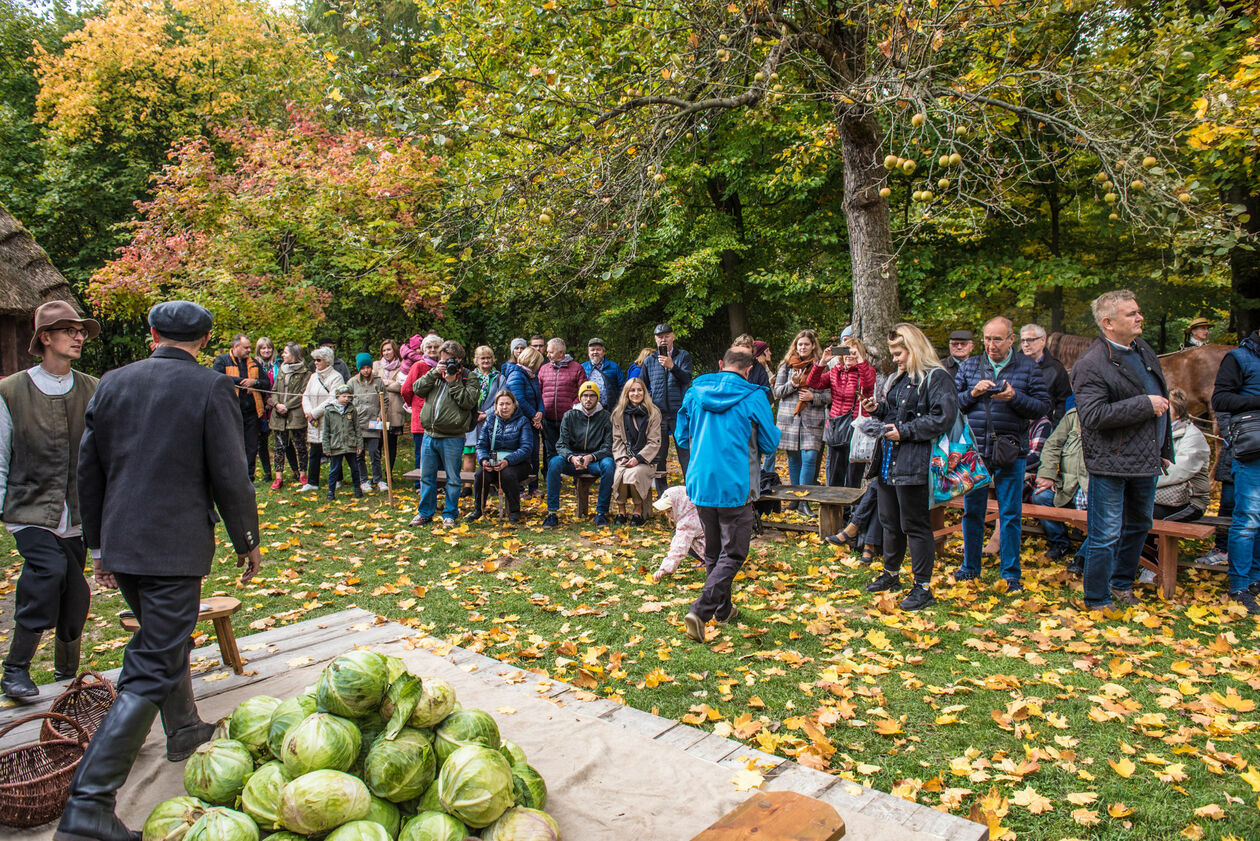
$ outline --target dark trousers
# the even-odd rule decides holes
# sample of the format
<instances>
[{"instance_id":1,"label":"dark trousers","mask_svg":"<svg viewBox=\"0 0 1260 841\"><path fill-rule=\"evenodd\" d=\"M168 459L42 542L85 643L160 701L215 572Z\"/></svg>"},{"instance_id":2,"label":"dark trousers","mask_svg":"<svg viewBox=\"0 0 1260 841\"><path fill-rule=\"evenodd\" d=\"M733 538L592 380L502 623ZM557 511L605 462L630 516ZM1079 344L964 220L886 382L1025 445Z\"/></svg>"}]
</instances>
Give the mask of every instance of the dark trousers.
<instances>
[{"instance_id":1,"label":"dark trousers","mask_svg":"<svg viewBox=\"0 0 1260 841\"><path fill-rule=\"evenodd\" d=\"M254 478L259 449L261 419L251 411L242 411L242 421L245 451L251 482Z\"/></svg>"},{"instance_id":2,"label":"dark trousers","mask_svg":"<svg viewBox=\"0 0 1260 841\"><path fill-rule=\"evenodd\" d=\"M692 605L691 611L705 622L715 617L728 617L733 607L731 600L732 582L747 557L756 519L754 506L750 503L737 507L697 507L705 538L705 564L707 575L701 595Z\"/></svg>"},{"instance_id":3,"label":"dark trousers","mask_svg":"<svg viewBox=\"0 0 1260 841\"><path fill-rule=\"evenodd\" d=\"M850 522L856 526L858 535L864 544L876 547L883 547L883 528L879 518L879 511L877 489L877 481L872 481L867 487L862 497L850 512Z\"/></svg>"},{"instance_id":4,"label":"dark trousers","mask_svg":"<svg viewBox=\"0 0 1260 841\"><path fill-rule=\"evenodd\" d=\"M270 429L268 420L259 418L256 453L259 461L263 479L268 482L272 480L272 467L271 460L268 456L269 450Z\"/></svg>"},{"instance_id":5,"label":"dark trousers","mask_svg":"<svg viewBox=\"0 0 1260 841\"><path fill-rule=\"evenodd\" d=\"M366 437L362 439L362 453L357 455L358 474L363 481L367 481L369 475L367 467L370 461L371 471L371 483L376 484L382 482L381 446L382 440L378 435L377 437Z\"/></svg>"},{"instance_id":6,"label":"dark trousers","mask_svg":"<svg viewBox=\"0 0 1260 841\"><path fill-rule=\"evenodd\" d=\"M479 465L474 476L474 487L475 511L482 512L485 506L485 497L491 488L500 488L505 498L508 513L519 514L521 485L527 481L531 474L528 462L510 465L501 471L487 471Z\"/></svg>"},{"instance_id":7,"label":"dark trousers","mask_svg":"<svg viewBox=\"0 0 1260 841\"><path fill-rule=\"evenodd\" d=\"M914 582L926 586L930 584L934 565L935 547L929 515L929 488L928 484L906 485L888 485L881 478L876 484L880 520L884 534L883 550L885 571L898 575L908 547Z\"/></svg>"},{"instance_id":8,"label":"dark trousers","mask_svg":"<svg viewBox=\"0 0 1260 841\"><path fill-rule=\"evenodd\" d=\"M118 691L132 693L160 706L183 679L189 667L190 636L195 629L201 594L201 578L194 576L156 576L116 573L115 577L123 596L140 626L126 647L117 687Z\"/></svg>"},{"instance_id":9,"label":"dark trousers","mask_svg":"<svg viewBox=\"0 0 1260 841\"><path fill-rule=\"evenodd\" d=\"M424 433L417 433L413 432L412 434L414 449L414 470L420 470L422 463L422 456L424 437ZM421 480L417 478L413 482L414 489L418 491L421 486Z\"/></svg>"},{"instance_id":10,"label":"dark trousers","mask_svg":"<svg viewBox=\"0 0 1260 841\"><path fill-rule=\"evenodd\" d=\"M308 443L308 467L307 471L308 483L318 488L320 484L321 468L322 461L324 457L322 443L314 442Z\"/></svg>"},{"instance_id":11,"label":"dark trousers","mask_svg":"<svg viewBox=\"0 0 1260 841\"><path fill-rule=\"evenodd\" d=\"M401 430L391 428L388 433L388 447L387 458L391 477L396 474L397 470L396 463L398 448L398 443L400 438Z\"/></svg>"},{"instance_id":12,"label":"dark trousers","mask_svg":"<svg viewBox=\"0 0 1260 841\"><path fill-rule=\"evenodd\" d=\"M666 471L669 448L675 426L676 414L672 413L668 414L662 412L661 446L655 462L655 468L658 473ZM674 444L683 475L685 479L689 458L689 450L677 446L677 441ZM653 480L658 496L668 487L668 478L663 476Z\"/></svg>"},{"instance_id":13,"label":"dark trousers","mask_svg":"<svg viewBox=\"0 0 1260 841\"><path fill-rule=\"evenodd\" d=\"M62 538L43 528L33 527L19 530L13 536L24 563L15 591L14 624L36 634L55 627L59 638L67 642L78 639L85 624L90 602L90 588L84 577L86 550L81 537Z\"/></svg>"},{"instance_id":14,"label":"dark trousers","mask_svg":"<svg viewBox=\"0 0 1260 841\"><path fill-rule=\"evenodd\" d=\"M273 431L273 462L275 475L282 477L286 456L295 478L306 472L307 452L306 429L302 428L293 430L282 429Z\"/></svg>"},{"instance_id":15,"label":"dark trousers","mask_svg":"<svg viewBox=\"0 0 1260 841\"><path fill-rule=\"evenodd\" d=\"M343 459L348 462L353 486L353 492L356 497L362 497L361 478L359 463L360 457L354 452L338 453L330 456L330 466L328 478L328 486L327 499L334 499L338 477L342 475L342 465Z\"/></svg>"},{"instance_id":16,"label":"dark trousers","mask_svg":"<svg viewBox=\"0 0 1260 841\"><path fill-rule=\"evenodd\" d=\"M542 436L544 443L544 465L549 465L552 458L558 456L557 445L560 432L560 421L552 421L544 417L542 421Z\"/></svg>"}]
</instances>

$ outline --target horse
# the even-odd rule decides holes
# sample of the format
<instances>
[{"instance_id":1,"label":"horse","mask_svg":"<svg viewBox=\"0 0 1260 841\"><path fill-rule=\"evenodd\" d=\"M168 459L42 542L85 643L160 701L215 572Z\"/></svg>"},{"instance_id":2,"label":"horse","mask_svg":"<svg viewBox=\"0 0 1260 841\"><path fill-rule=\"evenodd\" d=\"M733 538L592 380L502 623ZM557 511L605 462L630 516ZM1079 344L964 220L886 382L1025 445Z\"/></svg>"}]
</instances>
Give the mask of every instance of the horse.
<instances>
[{"instance_id":1,"label":"horse","mask_svg":"<svg viewBox=\"0 0 1260 841\"><path fill-rule=\"evenodd\" d=\"M1187 414L1210 429L1216 417L1211 407L1211 398L1218 369L1225 355L1234 348L1220 344L1206 344L1201 346L1160 355L1160 362L1168 388L1179 388L1187 394ZM1047 351L1061 362L1069 370L1095 339L1087 337L1055 332L1047 339Z\"/></svg>"}]
</instances>

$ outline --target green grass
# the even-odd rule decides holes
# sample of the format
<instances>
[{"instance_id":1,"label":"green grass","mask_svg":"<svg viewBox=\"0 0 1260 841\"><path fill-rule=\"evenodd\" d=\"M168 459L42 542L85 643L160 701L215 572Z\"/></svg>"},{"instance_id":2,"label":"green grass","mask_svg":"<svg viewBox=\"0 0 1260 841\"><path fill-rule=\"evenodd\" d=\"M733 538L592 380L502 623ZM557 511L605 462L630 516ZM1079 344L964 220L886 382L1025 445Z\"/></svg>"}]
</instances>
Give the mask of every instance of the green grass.
<instances>
[{"instance_id":1,"label":"green grass","mask_svg":"<svg viewBox=\"0 0 1260 841\"><path fill-rule=\"evenodd\" d=\"M660 518L643 529L600 531L565 520L556 532L539 529L541 503L525 503L530 522L513 530L493 520L452 529L408 529L414 498L408 488L392 510L377 493L363 501L260 490L266 566L254 584L240 588L226 540L204 592L241 598L237 635L358 606L460 645L662 715L687 721L774 753L958 814L988 809L1018 838L1163 839L1196 825L1206 839L1260 838L1255 701L1260 685L1259 625L1222 599L1222 576L1183 571L1176 604L1164 604L1143 587L1148 606L1105 620L1078 612L1079 591L1056 566L1040 558L1040 541L1027 539L1023 558L1027 591L1013 596L1001 592L991 558L981 585L950 586L945 576L960 560L957 540L938 561L937 606L912 616L861 591L873 573L813 538L769 536L757 542L734 591L742 620L700 645L683 636L680 618L702 585L703 573L687 565L657 585L650 578L670 537ZM88 628L91 664L102 669L119 665L126 637L117 625L120 597L97 595ZM21 566L6 535L0 549L9 557L2 588L11 589ZM1047 798L1048 812L1032 813L1033 794ZM1068 801L1071 794L1097 795L1084 805Z\"/></svg>"}]
</instances>

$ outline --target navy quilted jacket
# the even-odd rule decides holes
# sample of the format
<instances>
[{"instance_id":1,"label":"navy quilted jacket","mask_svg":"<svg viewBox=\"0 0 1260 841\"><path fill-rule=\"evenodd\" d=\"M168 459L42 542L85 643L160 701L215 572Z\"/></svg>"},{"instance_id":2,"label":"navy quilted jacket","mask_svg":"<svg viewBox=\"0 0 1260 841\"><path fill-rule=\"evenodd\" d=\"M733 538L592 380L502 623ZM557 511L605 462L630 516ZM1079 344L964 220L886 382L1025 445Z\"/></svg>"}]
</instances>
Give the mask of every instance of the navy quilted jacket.
<instances>
[{"instance_id":1,"label":"navy quilted jacket","mask_svg":"<svg viewBox=\"0 0 1260 841\"><path fill-rule=\"evenodd\" d=\"M959 408L966 416L982 457L988 458L992 455L991 440L1004 433L1016 436L1019 442L1022 458L1028 455L1028 422L1050 414L1051 407L1050 397L1038 364L1029 357L1012 349L1012 359L998 374L994 373L993 364L985 353L962 361L955 377ZM996 381L1000 386L1005 380L1014 388L1014 397L1009 401L998 400L990 396L973 397L972 390L975 385L986 379Z\"/></svg>"}]
</instances>

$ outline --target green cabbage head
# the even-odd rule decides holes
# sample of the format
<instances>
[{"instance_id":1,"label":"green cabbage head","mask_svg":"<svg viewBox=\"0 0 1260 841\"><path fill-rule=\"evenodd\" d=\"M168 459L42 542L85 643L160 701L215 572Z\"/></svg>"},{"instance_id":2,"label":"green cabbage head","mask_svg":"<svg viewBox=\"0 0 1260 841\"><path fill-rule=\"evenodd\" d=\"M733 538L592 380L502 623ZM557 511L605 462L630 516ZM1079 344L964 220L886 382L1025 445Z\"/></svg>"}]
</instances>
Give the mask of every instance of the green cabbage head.
<instances>
[{"instance_id":1,"label":"green cabbage head","mask_svg":"<svg viewBox=\"0 0 1260 841\"><path fill-rule=\"evenodd\" d=\"M197 798L189 796L178 796L162 802L156 806L145 821L142 831L142 841L182 841L189 830L206 811L207 806Z\"/></svg>"},{"instance_id":2,"label":"green cabbage head","mask_svg":"<svg viewBox=\"0 0 1260 841\"><path fill-rule=\"evenodd\" d=\"M478 828L488 826L513 804L514 794L510 767L502 754L495 750L475 745L466 745L456 749L442 765L438 778L438 794L443 810L471 827Z\"/></svg>"},{"instance_id":3,"label":"green cabbage head","mask_svg":"<svg viewBox=\"0 0 1260 841\"><path fill-rule=\"evenodd\" d=\"M185 841L259 841L260 833L256 823L247 815L238 811L217 806L208 810L190 829L185 837Z\"/></svg>"},{"instance_id":4,"label":"green cabbage head","mask_svg":"<svg viewBox=\"0 0 1260 841\"><path fill-rule=\"evenodd\" d=\"M421 732L410 728L404 728L393 741L382 736L375 741L364 762L364 780L373 794L395 803L406 801L419 796L433 782L436 772L436 761L428 740Z\"/></svg>"},{"instance_id":5,"label":"green cabbage head","mask_svg":"<svg viewBox=\"0 0 1260 841\"><path fill-rule=\"evenodd\" d=\"M234 740L225 739L211 741L201 745L187 761L184 771L184 786L188 794L210 804L226 806L234 804L249 776L254 772L254 759L247 746Z\"/></svg>"},{"instance_id":6,"label":"green cabbage head","mask_svg":"<svg viewBox=\"0 0 1260 841\"><path fill-rule=\"evenodd\" d=\"M392 841L386 830L378 823L368 820L359 820L346 823L335 829L326 837L325 841Z\"/></svg>"},{"instance_id":7,"label":"green cabbage head","mask_svg":"<svg viewBox=\"0 0 1260 841\"><path fill-rule=\"evenodd\" d=\"M415 728L434 727L454 710L456 703L456 694L450 683L438 677L425 677L422 682L421 695L408 721L408 725Z\"/></svg>"},{"instance_id":8,"label":"green cabbage head","mask_svg":"<svg viewBox=\"0 0 1260 841\"><path fill-rule=\"evenodd\" d=\"M407 822L398 841L464 841L468 835L468 830L458 819L439 811L423 811Z\"/></svg>"},{"instance_id":9,"label":"green cabbage head","mask_svg":"<svg viewBox=\"0 0 1260 841\"><path fill-rule=\"evenodd\" d=\"M379 653L363 650L355 650L339 656L324 669L317 684L316 694L318 709L348 718L358 718L377 711L381 704L389 685L386 661Z\"/></svg>"},{"instance_id":10,"label":"green cabbage head","mask_svg":"<svg viewBox=\"0 0 1260 841\"><path fill-rule=\"evenodd\" d=\"M459 747L466 745L478 745L498 752L501 744L500 736L496 722L487 712L474 709L467 709L453 712L442 721L435 730L434 747L440 764L444 764L450 755Z\"/></svg>"},{"instance_id":11,"label":"green cabbage head","mask_svg":"<svg viewBox=\"0 0 1260 841\"><path fill-rule=\"evenodd\" d=\"M558 824L551 816L542 811L524 807L515 807L508 810L493 823L482 831L481 837L482 841L560 841L561 836Z\"/></svg>"},{"instance_id":12,"label":"green cabbage head","mask_svg":"<svg viewBox=\"0 0 1260 841\"><path fill-rule=\"evenodd\" d=\"M291 776L296 777L314 770L327 769L342 771L349 769L359 754L361 737L360 732L352 721L326 713L314 713L289 728L283 741L280 757Z\"/></svg>"},{"instance_id":13,"label":"green cabbage head","mask_svg":"<svg viewBox=\"0 0 1260 841\"><path fill-rule=\"evenodd\" d=\"M271 721L274 711L281 703L280 699L263 695L247 699L237 706L230 716L228 726L229 738L239 741L247 746L256 759L269 757L268 739Z\"/></svg>"},{"instance_id":14,"label":"green cabbage head","mask_svg":"<svg viewBox=\"0 0 1260 841\"><path fill-rule=\"evenodd\" d=\"M316 712L316 703L314 695L300 695L282 701L274 710L269 724L267 741L272 757L280 758L284 738L289 728Z\"/></svg>"},{"instance_id":15,"label":"green cabbage head","mask_svg":"<svg viewBox=\"0 0 1260 841\"><path fill-rule=\"evenodd\" d=\"M241 810L253 818L261 830L274 830L280 827L279 807L281 791L293 779L281 762L272 760L259 767L246 783L241 795Z\"/></svg>"},{"instance_id":16,"label":"green cabbage head","mask_svg":"<svg viewBox=\"0 0 1260 841\"><path fill-rule=\"evenodd\" d=\"M285 786L281 793L280 815L283 828L301 835L321 834L350 821L360 820L368 814L371 805L370 794L361 780L339 771L324 769L301 775Z\"/></svg>"}]
</instances>

